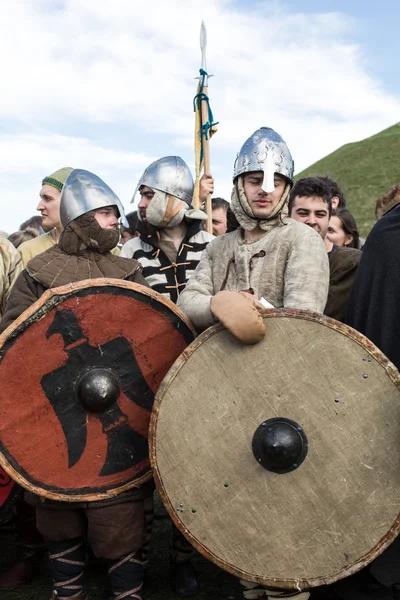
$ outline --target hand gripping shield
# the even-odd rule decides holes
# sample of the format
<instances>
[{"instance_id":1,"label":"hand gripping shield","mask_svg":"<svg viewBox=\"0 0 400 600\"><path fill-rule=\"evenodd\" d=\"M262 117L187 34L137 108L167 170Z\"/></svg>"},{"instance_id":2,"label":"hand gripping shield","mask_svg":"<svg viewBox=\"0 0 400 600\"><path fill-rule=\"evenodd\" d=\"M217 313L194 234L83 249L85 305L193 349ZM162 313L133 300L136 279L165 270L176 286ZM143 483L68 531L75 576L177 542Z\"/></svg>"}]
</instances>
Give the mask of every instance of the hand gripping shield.
<instances>
[{"instance_id":1,"label":"hand gripping shield","mask_svg":"<svg viewBox=\"0 0 400 600\"><path fill-rule=\"evenodd\" d=\"M106 499L152 478L148 450L148 428L154 396L163 377L178 356L194 338L194 332L184 315L170 302L152 290L134 283L113 279L93 279L49 290L0 336L0 463L7 473L28 490L52 499L73 501Z\"/></svg>"},{"instance_id":2,"label":"hand gripping shield","mask_svg":"<svg viewBox=\"0 0 400 600\"><path fill-rule=\"evenodd\" d=\"M199 336L176 362L161 384L153 409L150 438L151 459L157 487L174 522L199 551L221 567L241 578L284 590L302 590L332 582L351 574L369 563L391 543L399 532L400 447L399 442L400 412L399 372L368 339L343 324L307 311L276 310L266 317L267 332L264 340L253 346L243 346L221 325L215 325Z\"/></svg>"}]
</instances>

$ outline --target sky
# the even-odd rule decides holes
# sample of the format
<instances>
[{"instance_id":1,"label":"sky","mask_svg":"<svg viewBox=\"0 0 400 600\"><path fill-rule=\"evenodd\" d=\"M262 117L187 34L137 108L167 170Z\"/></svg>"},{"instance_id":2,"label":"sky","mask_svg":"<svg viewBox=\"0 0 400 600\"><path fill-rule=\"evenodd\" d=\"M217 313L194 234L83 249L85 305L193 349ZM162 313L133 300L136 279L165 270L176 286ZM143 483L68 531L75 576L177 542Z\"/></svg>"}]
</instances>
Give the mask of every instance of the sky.
<instances>
[{"instance_id":1,"label":"sky","mask_svg":"<svg viewBox=\"0 0 400 600\"><path fill-rule=\"evenodd\" d=\"M193 104L201 58L198 35L203 18L207 29L207 58L211 106L219 129L211 142L211 169L215 179L215 195L230 198L234 159L242 144L260 126L271 126L285 139L293 156L297 172L343 145L368 137L400 121L400 79L398 75L399 38L396 26L400 17L400 3L394 0L318 0L195 0L112 0L12 0L0 19L0 71L3 83L0 95L0 229L12 233L25 219L35 214L42 178L63 166L87 169L97 174L118 194L127 212L135 208L130 202L138 180L148 163L165 155L179 155L194 169L194 121Z\"/></svg>"}]
</instances>

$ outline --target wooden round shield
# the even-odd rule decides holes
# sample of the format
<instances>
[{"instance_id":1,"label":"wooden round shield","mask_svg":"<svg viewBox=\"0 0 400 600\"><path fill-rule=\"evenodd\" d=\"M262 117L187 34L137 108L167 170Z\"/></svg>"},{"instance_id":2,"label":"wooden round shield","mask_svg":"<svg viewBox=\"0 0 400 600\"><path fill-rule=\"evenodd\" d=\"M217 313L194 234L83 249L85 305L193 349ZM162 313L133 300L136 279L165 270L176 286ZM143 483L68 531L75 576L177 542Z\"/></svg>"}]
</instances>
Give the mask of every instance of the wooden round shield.
<instances>
[{"instance_id":1,"label":"wooden round shield","mask_svg":"<svg viewBox=\"0 0 400 600\"><path fill-rule=\"evenodd\" d=\"M111 497L151 478L148 448L148 429L154 396L163 377L178 356L194 338L194 331L187 319L173 304L151 289L127 281L111 279L93 279L49 290L0 336L0 463L11 477L33 492L49 498L69 501L96 500Z\"/></svg>"},{"instance_id":2,"label":"wooden round shield","mask_svg":"<svg viewBox=\"0 0 400 600\"><path fill-rule=\"evenodd\" d=\"M263 341L253 346L244 346L218 324L198 337L173 366L163 381L156 397L150 429L150 448L153 471L158 489L176 525L199 551L222 568L244 579L280 589L301 590L338 580L365 566L391 543L399 532L400 490L400 403L399 374L392 363L366 338L341 323L306 311L283 310L271 312L267 318L267 332Z\"/></svg>"}]
</instances>

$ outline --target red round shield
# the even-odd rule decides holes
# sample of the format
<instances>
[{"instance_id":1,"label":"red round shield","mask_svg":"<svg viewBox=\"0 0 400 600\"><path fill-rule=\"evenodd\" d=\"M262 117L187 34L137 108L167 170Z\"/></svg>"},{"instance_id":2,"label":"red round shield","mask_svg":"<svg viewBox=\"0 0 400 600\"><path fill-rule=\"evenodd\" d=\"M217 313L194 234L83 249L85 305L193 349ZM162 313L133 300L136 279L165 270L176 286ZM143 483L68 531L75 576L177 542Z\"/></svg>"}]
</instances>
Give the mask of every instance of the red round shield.
<instances>
[{"instance_id":1,"label":"red round shield","mask_svg":"<svg viewBox=\"0 0 400 600\"><path fill-rule=\"evenodd\" d=\"M148 480L151 476L148 452L148 428L154 396L164 376L177 357L194 338L195 334L188 320L171 302L149 288L121 280L94 279L49 290L0 336L0 463L9 475L26 488L48 498L75 501L107 498Z\"/></svg>"}]
</instances>

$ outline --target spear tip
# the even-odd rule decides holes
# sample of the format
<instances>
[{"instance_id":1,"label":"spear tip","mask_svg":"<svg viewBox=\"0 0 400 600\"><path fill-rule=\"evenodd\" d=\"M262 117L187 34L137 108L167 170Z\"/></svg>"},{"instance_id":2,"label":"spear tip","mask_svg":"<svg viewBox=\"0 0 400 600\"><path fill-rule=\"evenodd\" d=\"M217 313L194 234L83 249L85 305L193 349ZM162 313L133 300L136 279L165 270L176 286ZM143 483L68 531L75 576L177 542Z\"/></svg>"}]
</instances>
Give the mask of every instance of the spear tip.
<instances>
[{"instance_id":1,"label":"spear tip","mask_svg":"<svg viewBox=\"0 0 400 600\"><path fill-rule=\"evenodd\" d=\"M207 41L207 36L205 24L203 19L202 21L200 31L200 46L202 51L204 51L206 49Z\"/></svg>"}]
</instances>

